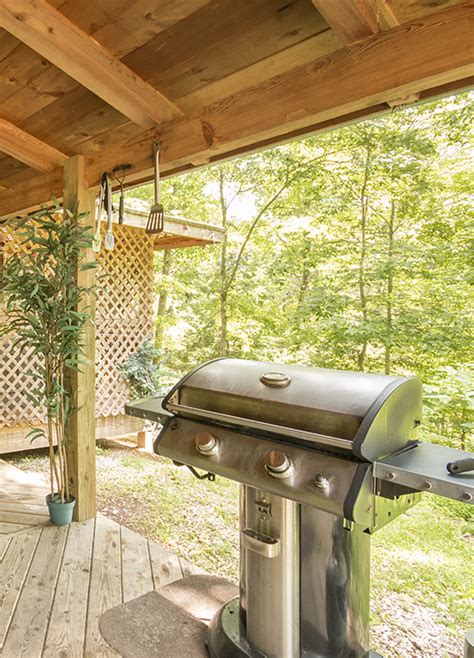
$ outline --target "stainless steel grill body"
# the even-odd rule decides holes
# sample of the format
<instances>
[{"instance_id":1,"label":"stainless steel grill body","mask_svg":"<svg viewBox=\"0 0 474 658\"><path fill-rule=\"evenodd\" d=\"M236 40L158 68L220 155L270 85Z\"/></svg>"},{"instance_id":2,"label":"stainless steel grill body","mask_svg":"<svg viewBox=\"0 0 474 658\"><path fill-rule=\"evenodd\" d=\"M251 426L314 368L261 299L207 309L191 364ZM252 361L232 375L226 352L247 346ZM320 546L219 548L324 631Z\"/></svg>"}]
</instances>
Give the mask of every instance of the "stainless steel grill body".
<instances>
[{"instance_id":1,"label":"stainless steel grill body","mask_svg":"<svg viewBox=\"0 0 474 658\"><path fill-rule=\"evenodd\" d=\"M417 379L228 359L217 359L195 369L181 380L163 400L153 399L140 401L126 409L131 414L165 423L155 442L155 451L179 463L241 482L241 567L240 598L226 605L211 626L208 644L211 658L360 658L367 655L369 604L370 534L419 501L421 489L469 502L474 491L468 475L446 476L446 458L453 460L470 456L463 452L413 441L412 431L420 423L422 387Z\"/></svg>"},{"instance_id":2,"label":"stainless steel grill body","mask_svg":"<svg viewBox=\"0 0 474 658\"><path fill-rule=\"evenodd\" d=\"M217 359L198 368L181 380L165 399L163 404L166 409L183 417L202 419L209 423L226 425L268 436L273 435L310 446L321 446L365 460L372 461L402 449L407 443L411 431L421 416L421 383L416 378L405 378L267 363L234 359Z\"/></svg>"}]
</instances>

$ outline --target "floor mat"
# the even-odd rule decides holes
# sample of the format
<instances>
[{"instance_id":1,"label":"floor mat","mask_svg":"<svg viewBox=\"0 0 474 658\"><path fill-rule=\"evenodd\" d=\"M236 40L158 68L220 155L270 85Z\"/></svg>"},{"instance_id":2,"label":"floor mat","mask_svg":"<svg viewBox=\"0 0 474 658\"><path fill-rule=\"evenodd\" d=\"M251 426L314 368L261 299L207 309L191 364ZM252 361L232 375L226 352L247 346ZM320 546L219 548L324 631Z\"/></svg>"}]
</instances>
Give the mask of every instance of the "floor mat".
<instances>
[{"instance_id":1,"label":"floor mat","mask_svg":"<svg viewBox=\"0 0 474 658\"><path fill-rule=\"evenodd\" d=\"M153 656L160 658L209 658L205 643L208 625L214 615L224 603L238 595L238 588L224 579L206 575L195 575L175 582L109 610L102 615L99 626L104 639L124 658L149 658Z\"/></svg>"}]
</instances>

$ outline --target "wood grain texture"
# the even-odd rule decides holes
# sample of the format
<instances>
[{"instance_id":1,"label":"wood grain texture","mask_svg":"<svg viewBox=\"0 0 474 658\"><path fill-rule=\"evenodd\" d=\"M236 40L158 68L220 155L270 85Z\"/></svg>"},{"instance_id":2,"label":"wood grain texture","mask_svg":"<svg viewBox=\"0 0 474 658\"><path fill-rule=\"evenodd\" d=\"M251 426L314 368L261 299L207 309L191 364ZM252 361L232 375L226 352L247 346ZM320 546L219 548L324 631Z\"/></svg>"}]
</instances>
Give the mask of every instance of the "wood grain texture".
<instances>
[{"instance_id":1,"label":"wood grain texture","mask_svg":"<svg viewBox=\"0 0 474 658\"><path fill-rule=\"evenodd\" d=\"M96 440L119 438L127 435L136 434L143 429L144 421L122 414L117 416L103 416L96 418ZM4 427L0 429L0 455L15 452L31 449L30 438L25 438L30 428L20 427ZM36 448L47 447L48 443L47 440L39 440L34 443ZM43 426L38 423L39 427ZM46 509L44 505L41 506Z\"/></svg>"},{"instance_id":2,"label":"wood grain texture","mask_svg":"<svg viewBox=\"0 0 474 658\"><path fill-rule=\"evenodd\" d=\"M142 536L123 526L122 525L121 530L122 566L122 574L123 602L126 602L150 591L154 589L147 540Z\"/></svg>"},{"instance_id":3,"label":"wood grain texture","mask_svg":"<svg viewBox=\"0 0 474 658\"><path fill-rule=\"evenodd\" d=\"M2 557L0 568L0 653L3 646L5 637L8 630L24 583L41 533L40 529L24 534L10 537L8 543L5 541L7 548Z\"/></svg>"},{"instance_id":4,"label":"wood grain texture","mask_svg":"<svg viewBox=\"0 0 474 658\"><path fill-rule=\"evenodd\" d=\"M160 544L156 542L149 541L149 552L154 588L158 589L163 586L180 579L184 576L183 575L179 558L174 554L170 552Z\"/></svg>"},{"instance_id":5,"label":"wood grain texture","mask_svg":"<svg viewBox=\"0 0 474 658\"><path fill-rule=\"evenodd\" d=\"M34 525L38 525L49 522L49 516L46 506L40 514L32 513L26 510L21 512L17 510L9 510L6 505L0 504L0 522L7 523L15 523L24 524L29 526Z\"/></svg>"},{"instance_id":6,"label":"wood grain texture","mask_svg":"<svg viewBox=\"0 0 474 658\"><path fill-rule=\"evenodd\" d=\"M5 556L7 550L12 539L12 535L2 535L4 536L0 536L0 562L3 562L2 561Z\"/></svg>"},{"instance_id":7,"label":"wood grain texture","mask_svg":"<svg viewBox=\"0 0 474 658\"><path fill-rule=\"evenodd\" d=\"M369 38L378 33L398 25L398 21L389 3L385 0L341 0L337 3L333 0L311 0L331 28L337 33L345 44L349 46Z\"/></svg>"},{"instance_id":8,"label":"wood grain texture","mask_svg":"<svg viewBox=\"0 0 474 658\"><path fill-rule=\"evenodd\" d=\"M99 619L105 611L122 603L122 580L129 597L135 592L139 594L178 580L185 574L203 573L199 569L180 559L160 545L137 534L98 513L97 518L82 523L74 522L67 528L48 527L28 529L17 535L0 537L0 653L3 658L39 658L43 656L84 656L88 658L115 658L119 655L106 643L99 631ZM7 478L11 488L16 484L15 503L21 507L25 499L24 478L34 474L21 471L0 459L0 482ZM31 503L26 501L22 513L27 513ZM125 539L122 547L121 533Z\"/></svg>"},{"instance_id":9,"label":"wood grain texture","mask_svg":"<svg viewBox=\"0 0 474 658\"><path fill-rule=\"evenodd\" d=\"M215 22L215 32L212 36L210 42L204 50L177 62L172 66L164 66L163 59L169 56L169 52L160 52L151 79L152 83L171 98L176 99L194 92L263 60L282 52L327 30L328 26L306 0L297 0L279 7L277 12L271 4L267 9L267 15L262 14L263 20L258 20L258 6L254 3L233 3L232 11L245 9L252 20L238 24L240 28L231 30L228 35L221 31L219 22ZM140 61L136 70L141 70L146 64ZM265 9L265 2L260 6ZM274 9L269 14L268 9ZM173 55L177 52L175 47ZM176 101L181 107L180 101Z\"/></svg>"},{"instance_id":10,"label":"wood grain texture","mask_svg":"<svg viewBox=\"0 0 474 658\"><path fill-rule=\"evenodd\" d=\"M48 632L42 656L46 657L67 656L71 658L82 658L85 635L92 553L92 545L94 533L95 519L80 523L73 523L70 527L65 547L50 616Z\"/></svg>"},{"instance_id":11,"label":"wood grain texture","mask_svg":"<svg viewBox=\"0 0 474 658\"><path fill-rule=\"evenodd\" d=\"M349 50L343 48L291 69L218 100L191 117L166 123L161 130L163 176L191 169L197 164L226 158L320 129L319 126L332 126L382 110L388 101L405 96L448 85L451 91L464 88L467 78L473 72L472 6L461 4L426 16L374 36L368 41ZM123 152L135 167L128 181L143 182L151 178L150 144L154 137L153 132L133 132L126 126L120 126L100 138L81 143L81 152L88 156L88 183L96 185L102 171L123 161ZM61 174L56 171L31 177L30 172L20 172L0 182L9 188L0 195L0 218L12 213L34 208L54 194L61 196ZM107 146L101 150L100 140Z\"/></svg>"},{"instance_id":12,"label":"wood grain texture","mask_svg":"<svg viewBox=\"0 0 474 658\"><path fill-rule=\"evenodd\" d=\"M85 0L79 3L75 0L69 0L61 4L61 12L81 29L88 33L116 57L121 59L188 16L210 2L208 0L136 0L132 3L128 0L112 0L112 2ZM33 59L37 60L34 77L14 76L0 73L1 86L0 95L5 87L8 92L4 102L0 106L0 113L14 123L22 122L57 102L76 88L76 81L42 58L25 46L18 46L18 41L6 32L0 31L0 61L5 58L4 66L8 66L15 46L16 64ZM113 13L114 19L109 20Z\"/></svg>"},{"instance_id":13,"label":"wood grain texture","mask_svg":"<svg viewBox=\"0 0 474 658\"><path fill-rule=\"evenodd\" d=\"M180 110L162 94L149 85L84 31L79 28L45 0L0 0L0 26L5 29L79 83L92 91L105 101L117 109L139 125L147 128L181 114Z\"/></svg>"},{"instance_id":14,"label":"wood grain texture","mask_svg":"<svg viewBox=\"0 0 474 658\"><path fill-rule=\"evenodd\" d=\"M40 171L49 171L55 168L62 166L67 158L65 154L27 133L11 123L5 120L0 118L0 151L26 164L31 167Z\"/></svg>"},{"instance_id":15,"label":"wood grain texture","mask_svg":"<svg viewBox=\"0 0 474 658\"><path fill-rule=\"evenodd\" d=\"M4 645L2 655L6 658L33 658L41 655L48 626L50 610L54 595L54 591L68 530L67 526L58 527L54 526L47 526L41 532L37 547L22 588ZM16 535L20 541L31 537L30 533L35 532L30 530L28 535Z\"/></svg>"},{"instance_id":16,"label":"wood grain texture","mask_svg":"<svg viewBox=\"0 0 474 658\"><path fill-rule=\"evenodd\" d=\"M68 421L66 450L68 461L70 491L76 498L74 513L75 520L82 521L95 516L96 512L96 471L95 448L96 435L95 412L95 296L91 293L84 296L77 312L87 312L90 316L83 331L82 340L83 359L89 364L68 373L68 381L72 391L72 405L74 410ZM85 179L85 165L83 156L75 156L67 161L64 168L64 208L72 212L87 213L78 217L77 221L84 226L94 228L95 218L95 195L87 189ZM83 250L83 260L77 263L76 281L79 286L89 288L95 285L96 277L96 269L81 270L80 266L82 262L95 262L95 254L92 249Z\"/></svg>"},{"instance_id":17,"label":"wood grain texture","mask_svg":"<svg viewBox=\"0 0 474 658\"><path fill-rule=\"evenodd\" d=\"M99 630L99 617L107 610L122 603L120 525L98 514L96 521L95 533L90 581L90 589L84 654L85 658L103 658L117 655L109 646L102 637Z\"/></svg>"},{"instance_id":18,"label":"wood grain texture","mask_svg":"<svg viewBox=\"0 0 474 658\"><path fill-rule=\"evenodd\" d=\"M221 99L231 96L240 90L260 84L269 79L286 72L298 66L310 63L321 57L326 56L344 46L337 34L331 30L325 30L292 46L277 52L237 71L186 94L176 100L185 113L198 112L204 107Z\"/></svg>"}]
</instances>

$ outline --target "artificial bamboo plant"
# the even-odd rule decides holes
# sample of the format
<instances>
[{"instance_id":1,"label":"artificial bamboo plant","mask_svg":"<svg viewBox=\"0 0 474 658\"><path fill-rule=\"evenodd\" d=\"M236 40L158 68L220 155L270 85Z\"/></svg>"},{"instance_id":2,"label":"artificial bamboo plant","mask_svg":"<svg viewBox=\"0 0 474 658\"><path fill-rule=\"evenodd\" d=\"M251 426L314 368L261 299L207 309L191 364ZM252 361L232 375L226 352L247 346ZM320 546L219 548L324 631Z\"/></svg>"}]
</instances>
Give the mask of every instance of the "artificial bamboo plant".
<instances>
[{"instance_id":1,"label":"artificial bamboo plant","mask_svg":"<svg viewBox=\"0 0 474 658\"><path fill-rule=\"evenodd\" d=\"M5 319L0 326L0 336L12 333L16 336L12 347L31 353L33 366L26 374L31 377L32 384L28 397L36 407L43 409L47 420L46 429L36 428L29 433L32 441L46 434L49 446L51 498L62 503L70 501L67 453L66 449L68 420L73 409L73 395L68 385L68 372L79 369L86 364L83 357L82 340L84 327L91 319L90 308L84 305L96 289L78 286L76 277L77 267L83 270L95 267L95 262L84 262L84 251L91 248L93 239L89 228L79 224L80 215L67 211L63 214L58 206L54 210L43 210L32 216L10 220L8 224L22 248L6 259L0 280L5 306Z\"/></svg>"}]
</instances>

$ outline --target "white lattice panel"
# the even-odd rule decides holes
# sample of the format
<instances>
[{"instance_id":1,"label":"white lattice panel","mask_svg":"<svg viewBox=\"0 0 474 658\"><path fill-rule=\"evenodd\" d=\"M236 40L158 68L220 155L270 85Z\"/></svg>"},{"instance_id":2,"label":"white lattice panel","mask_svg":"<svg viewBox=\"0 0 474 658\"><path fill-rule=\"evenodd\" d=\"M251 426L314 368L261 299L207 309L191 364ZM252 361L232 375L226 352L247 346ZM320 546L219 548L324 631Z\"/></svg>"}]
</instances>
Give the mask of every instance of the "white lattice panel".
<instances>
[{"instance_id":1,"label":"white lattice panel","mask_svg":"<svg viewBox=\"0 0 474 658\"><path fill-rule=\"evenodd\" d=\"M98 273L106 277L100 282L102 288L97 297L97 328L96 359L97 371L96 394L97 416L115 415L123 412L123 406L128 396L128 389L123 378L117 370L117 364L136 349L152 333L153 285L153 248L151 239L141 229L128 226L114 226L115 248L112 252L103 248L98 258L99 264ZM15 338L11 336L0 340L0 427L28 424L44 419L25 396L33 382L27 375L27 371L34 368L35 361L28 352L21 354L18 348L11 348ZM14 250L20 248L12 236L3 227L0 231L0 240L4 239L6 257ZM0 315L4 311L0 304Z\"/></svg>"}]
</instances>

